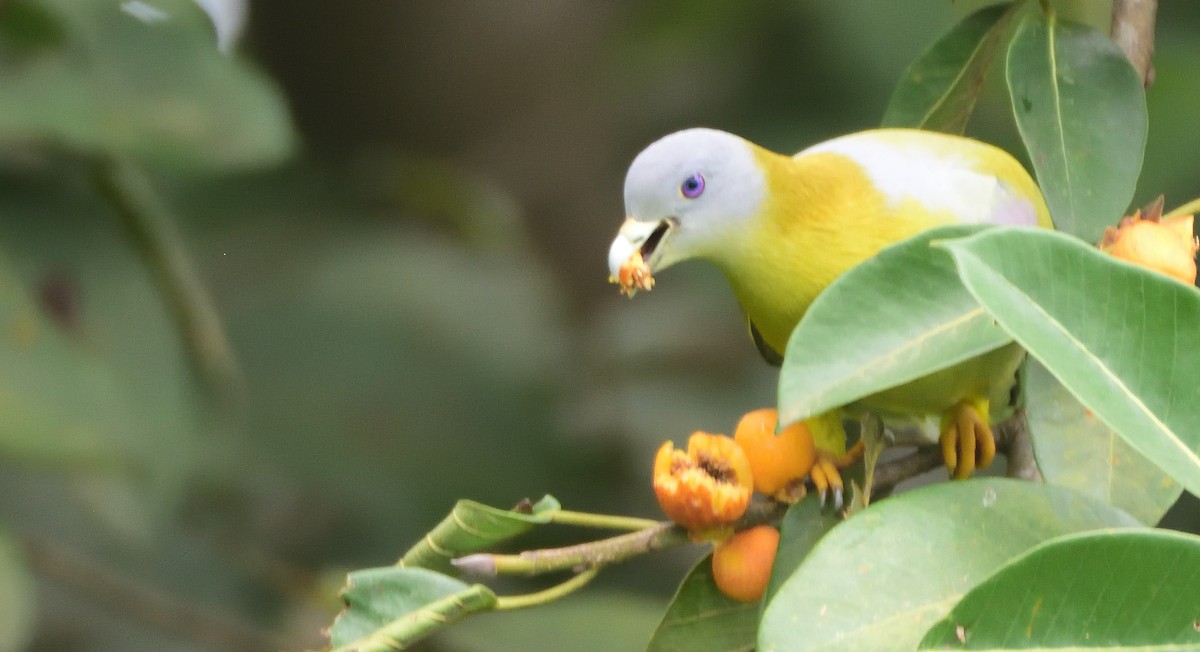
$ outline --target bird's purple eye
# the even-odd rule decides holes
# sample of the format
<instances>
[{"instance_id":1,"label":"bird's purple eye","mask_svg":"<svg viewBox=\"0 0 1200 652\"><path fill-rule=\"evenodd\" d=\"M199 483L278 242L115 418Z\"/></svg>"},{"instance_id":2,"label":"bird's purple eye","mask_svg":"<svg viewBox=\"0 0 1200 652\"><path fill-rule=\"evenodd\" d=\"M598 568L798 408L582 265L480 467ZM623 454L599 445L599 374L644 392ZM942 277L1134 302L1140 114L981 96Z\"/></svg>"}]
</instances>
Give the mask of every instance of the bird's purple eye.
<instances>
[{"instance_id":1,"label":"bird's purple eye","mask_svg":"<svg viewBox=\"0 0 1200 652\"><path fill-rule=\"evenodd\" d=\"M680 191L684 197L691 199L699 196L703 193L705 186L705 181L703 176L699 173L694 173L686 178L682 183L680 187Z\"/></svg>"}]
</instances>

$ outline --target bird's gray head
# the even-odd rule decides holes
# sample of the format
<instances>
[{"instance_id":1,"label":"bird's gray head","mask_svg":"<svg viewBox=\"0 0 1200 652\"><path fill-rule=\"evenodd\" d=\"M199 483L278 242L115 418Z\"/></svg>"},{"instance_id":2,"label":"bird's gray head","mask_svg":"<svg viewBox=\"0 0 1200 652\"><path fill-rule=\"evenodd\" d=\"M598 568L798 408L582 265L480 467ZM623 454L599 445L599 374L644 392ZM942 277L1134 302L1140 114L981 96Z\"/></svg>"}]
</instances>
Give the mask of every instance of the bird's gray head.
<instances>
[{"instance_id":1,"label":"bird's gray head","mask_svg":"<svg viewBox=\"0 0 1200 652\"><path fill-rule=\"evenodd\" d=\"M766 195L766 182L753 145L738 136L712 129L694 128L671 134L651 144L636 157L626 174L625 191L626 221L610 248L609 267L614 276L633 252L640 251L652 271L661 270L677 262L691 258L714 258L744 231L745 223L758 214Z\"/></svg>"}]
</instances>

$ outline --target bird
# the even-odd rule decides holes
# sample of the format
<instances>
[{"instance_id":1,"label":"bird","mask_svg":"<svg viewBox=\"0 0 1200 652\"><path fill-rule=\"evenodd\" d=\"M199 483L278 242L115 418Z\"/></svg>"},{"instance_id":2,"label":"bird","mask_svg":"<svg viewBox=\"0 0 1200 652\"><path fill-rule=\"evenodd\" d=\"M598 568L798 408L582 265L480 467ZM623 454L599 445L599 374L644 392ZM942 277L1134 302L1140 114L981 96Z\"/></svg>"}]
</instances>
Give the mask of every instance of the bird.
<instances>
[{"instance_id":1,"label":"bird","mask_svg":"<svg viewBox=\"0 0 1200 652\"><path fill-rule=\"evenodd\" d=\"M890 128L865 130L824 141L792 155L779 154L726 131L700 127L674 132L650 144L633 159L624 181L625 218L608 250L609 277L628 295L654 287L654 274L683 261L702 260L716 266L729 284L748 321L752 340L768 363L780 364L790 335L817 295L838 277L887 246L931 228L955 224L988 224L1053 228L1049 211L1036 182L1019 162L1003 149L968 137L914 129ZM964 478L991 463L996 448L989 418L998 402L1007 403L1025 352L1014 342L927 376L861 399L854 406L888 418L921 419L940 416L939 443L945 465L955 478ZM826 486L833 486L840 499L841 479L836 468L845 463L846 443L839 410L811 419L820 460L811 476L824 497Z\"/></svg>"}]
</instances>

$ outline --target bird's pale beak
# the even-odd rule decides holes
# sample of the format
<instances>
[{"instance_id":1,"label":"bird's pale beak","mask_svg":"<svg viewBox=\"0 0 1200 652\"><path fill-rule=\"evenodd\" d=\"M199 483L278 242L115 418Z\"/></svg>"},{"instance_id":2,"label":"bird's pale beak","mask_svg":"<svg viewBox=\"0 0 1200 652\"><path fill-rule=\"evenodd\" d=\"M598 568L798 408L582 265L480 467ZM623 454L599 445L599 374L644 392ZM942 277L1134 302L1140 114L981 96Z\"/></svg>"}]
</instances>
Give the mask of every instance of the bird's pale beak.
<instances>
[{"instance_id":1,"label":"bird's pale beak","mask_svg":"<svg viewBox=\"0 0 1200 652\"><path fill-rule=\"evenodd\" d=\"M652 274L660 257L659 246L672 227L674 222L669 219L653 222L641 221L631 216L626 218L610 248L608 258L610 281L618 284L622 292L631 296L638 290L649 290L653 285Z\"/></svg>"}]
</instances>

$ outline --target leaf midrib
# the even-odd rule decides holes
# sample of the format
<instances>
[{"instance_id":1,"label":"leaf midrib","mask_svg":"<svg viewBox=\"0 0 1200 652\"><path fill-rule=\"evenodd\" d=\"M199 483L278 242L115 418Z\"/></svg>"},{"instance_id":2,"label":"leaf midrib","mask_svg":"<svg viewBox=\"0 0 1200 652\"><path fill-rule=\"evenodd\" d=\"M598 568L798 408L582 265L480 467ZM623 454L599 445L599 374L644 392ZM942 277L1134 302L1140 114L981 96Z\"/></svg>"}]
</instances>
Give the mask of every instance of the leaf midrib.
<instances>
[{"instance_id":1,"label":"leaf midrib","mask_svg":"<svg viewBox=\"0 0 1200 652\"><path fill-rule=\"evenodd\" d=\"M1050 78L1054 109L1055 122L1059 139L1066 193L1071 214L1071 222L1074 222L1075 203L1073 189L1073 181L1068 159L1067 146L1065 139L1065 131L1060 92L1058 84L1057 61L1055 42L1057 16L1052 13L1048 18L1047 40L1048 56L1050 67Z\"/></svg>"},{"instance_id":2,"label":"leaf midrib","mask_svg":"<svg viewBox=\"0 0 1200 652\"><path fill-rule=\"evenodd\" d=\"M992 43L996 40L993 33L996 27L1007 20L1007 12L1011 11L1011 8L1000 15L994 23L984 32L984 36L978 41L963 65L955 76L952 82L938 98L934 104L922 117L918 124L918 128L925 128L930 122L934 114L944 106L973 65L986 44ZM968 114L977 101L977 96L969 101L967 110Z\"/></svg>"}]
</instances>

